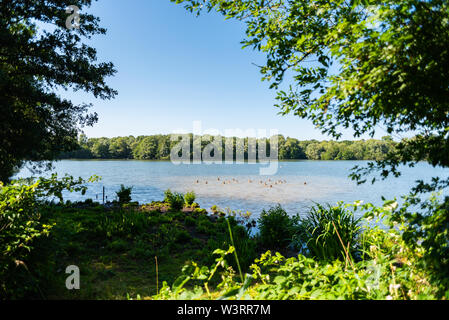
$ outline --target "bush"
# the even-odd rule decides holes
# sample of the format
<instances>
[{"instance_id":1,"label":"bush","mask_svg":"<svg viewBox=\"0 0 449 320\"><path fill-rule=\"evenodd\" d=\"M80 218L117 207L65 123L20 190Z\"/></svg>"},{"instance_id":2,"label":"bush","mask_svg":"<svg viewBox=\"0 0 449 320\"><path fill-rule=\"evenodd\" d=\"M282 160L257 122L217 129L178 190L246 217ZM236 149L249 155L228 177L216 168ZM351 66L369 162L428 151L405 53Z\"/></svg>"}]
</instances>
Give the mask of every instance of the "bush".
<instances>
[{"instance_id":1,"label":"bush","mask_svg":"<svg viewBox=\"0 0 449 320\"><path fill-rule=\"evenodd\" d=\"M185 201L186 204L190 206L193 205L194 202L196 198L196 196L195 192L191 191L192 192L187 192L184 197Z\"/></svg>"},{"instance_id":2,"label":"bush","mask_svg":"<svg viewBox=\"0 0 449 320\"><path fill-rule=\"evenodd\" d=\"M439 284L439 298L444 297L449 298L449 197L445 196L442 200L439 194L432 194L429 199L419 199L415 195L411 195L404 197L404 203L399 210L384 211L383 218L390 222L390 229L400 224L402 232L402 238L406 245L416 251L421 251L420 259L418 261L418 266L429 274L433 283ZM396 209L398 203L390 201L385 203L383 207L392 207ZM419 206L421 212L414 211Z\"/></svg>"},{"instance_id":3,"label":"bush","mask_svg":"<svg viewBox=\"0 0 449 320\"><path fill-rule=\"evenodd\" d=\"M132 187L126 187L122 184L119 191L116 192L118 199L119 203L123 204L131 202L132 198L131 197Z\"/></svg>"},{"instance_id":4,"label":"bush","mask_svg":"<svg viewBox=\"0 0 449 320\"><path fill-rule=\"evenodd\" d=\"M38 289L28 287L28 257L33 250L36 239L49 234L51 227L42 223L41 216L38 211L37 194L36 190L39 186L39 182L33 185L24 185L18 184L3 186L0 182L0 292L0 296L16 299L21 297L27 290L28 292Z\"/></svg>"},{"instance_id":5,"label":"bush","mask_svg":"<svg viewBox=\"0 0 449 320\"><path fill-rule=\"evenodd\" d=\"M39 287L47 282L51 268L51 263L45 260L47 252L44 247L39 253L38 242L42 241L49 236L54 224L47 223L41 216L41 210L44 205L44 199L50 197L57 197L61 204L64 203L62 194L64 190L86 193L85 181L80 178L76 180L68 175L59 180L55 173L50 178L41 178L37 180L30 179L17 181L5 186L0 181L0 298L19 299L36 295L42 297ZM42 264L41 260L47 264L39 268L37 265ZM88 182L92 182L97 179L93 177Z\"/></svg>"},{"instance_id":6,"label":"bush","mask_svg":"<svg viewBox=\"0 0 449 320\"><path fill-rule=\"evenodd\" d=\"M184 197L182 193L176 193L178 192L173 193L169 188L168 190L166 190L164 194L165 194L164 202L165 202L170 205L171 209L174 210L182 210L185 202Z\"/></svg>"},{"instance_id":7,"label":"bush","mask_svg":"<svg viewBox=\"0 0 449 320\"><path fill-rule=\"evenodd\" d=\"M270 208L267 213L264 209L258 221L260 233L259 234L259 241L263 247L277 249L286 248L291 242L294 232L295 218L290 218L285 210L279 205L275 207Z\"/></svg>"},{"instance_id":8,"label":"bush","mask_svg":"<svg viewBox=\"0 0 449 320\"><path fill-rule=\"evenodd\" d=\"M318 204L312 208L307 217L299 220L299 225L295 234L293 243L300 247L305 247L310 255L320 260L329 260L341 259L346 260L345 248L351 256L356 252L357 240L360 229L359 223L360 219L355 219L353 213L347 210L340 204L334 207L329 206L326 208ZM344 243L345 249L343 248Z\"/></svg>"}]
</instances>

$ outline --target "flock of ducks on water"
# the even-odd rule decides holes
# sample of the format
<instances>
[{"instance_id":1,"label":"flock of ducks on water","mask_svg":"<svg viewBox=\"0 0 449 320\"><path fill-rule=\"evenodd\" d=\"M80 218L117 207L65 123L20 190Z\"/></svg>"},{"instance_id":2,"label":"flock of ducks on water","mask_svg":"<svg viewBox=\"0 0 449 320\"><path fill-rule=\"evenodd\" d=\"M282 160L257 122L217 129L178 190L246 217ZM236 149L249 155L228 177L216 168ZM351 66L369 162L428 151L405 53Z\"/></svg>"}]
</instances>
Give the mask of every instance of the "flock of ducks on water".
<instances>
[{"instance_id":1,"label":"flock of ducks on water","mask_svg":"<svg viewBox=\"0 0 449 320\"><path fill-rule=\"evenodd\" d=\"M265 181L259 180L258 184L262 185L266 187L273 188L273 186L278 185L286 184L288 182L285 180L273 180L269 179ZM217 181L217 182L223 184L223 185L235 183L240 183L238 179L233 178L230 180L221 180L218 176ZM258 183L256 182L258 181L249 179L247 183ZM196 180L196 184L201 184L200 180ZM209 182L207 180L203 182L207 185ZM307 182L304 182L304 185L307 185Z\"/></svg>"}]
</instances>

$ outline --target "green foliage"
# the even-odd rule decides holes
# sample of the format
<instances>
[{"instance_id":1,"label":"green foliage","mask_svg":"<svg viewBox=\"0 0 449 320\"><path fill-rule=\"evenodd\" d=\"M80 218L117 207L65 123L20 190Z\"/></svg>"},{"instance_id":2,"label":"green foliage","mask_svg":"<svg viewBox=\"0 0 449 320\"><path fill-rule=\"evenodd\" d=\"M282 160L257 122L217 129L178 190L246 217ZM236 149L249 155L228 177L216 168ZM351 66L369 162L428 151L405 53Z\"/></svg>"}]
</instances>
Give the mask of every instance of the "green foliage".
<instances>
[{"instance_id":1,"label":"green foliage","mask_svg":"<svg viewBox=\"0 0 449 320\"><path fill-rule=\"evenodd\" d=\"M343 299L347 300L406 299L434 299L434 288L424 284L418 284L414 281L426 281L418 277L408 266L395 267L393 261L386 256L382 256L383 260L378 259L357 263L354 269L347 269L343 261L337 260L328 263L319 262L301 255L295 258L286 258L279 253L273 254L269 251L261 255L251 267L252 273L246 274L243 282L235 279L235 273L228 263L226 257L234 252L232 245L228 251L218 250L213 253L220 256L210 268L192 262L183 268L183 275L170 287L166 282L159 294L152 298L161 300L172 299L213 299L296 300L310 300ZM222 280L215 288L211 289L209 283L219 271ZM187 283L195 281L194 287L187 288Z\"/></svg>"},{"instance_id":2,"label":"green foliage","mask_svg":"<svg viewBox=\"0 0 449 320\"><path fill-rule=\"evenodd\" d=\"M189 216L185 218L185 222L186 226L191 227L195 226L196 224L196 220L192 217Z\"/></svg>"},{"instance_id":3,"label":"green foliage","mask_svg":"<svg viewBox=\"0 0 449 320\"><path fill-rule=\"evenodd\" d=\"M119 203L123 204L131 202L132 198L131 197L132 187L126 187L122 184L119 190L119 191L116 192L118 199Z\"/></svg>"},{"instance_id":4,"label":"green foliage","mask_svg":"<svg viewBox=\"0 0 449 320\"><path fill-rule=\"evenodd\" d=\"M386 202L388 210L381 210L371 209L366 216L370 218L376 217L387 221L392 228L395 227L401 230L402 239L406 245L416 251L420 258L417 261L417 266L426 271L431 278L432 283L438 285L439 289L438 296L440 297L448 296L449 292L449 197L442 198L437 194L433 194L428 200L423 200L414 195L404 197L404 203L400 208L395 201ZM415 210L419 208L420 211Z\"/></svg>"},{"instance_id":5,"label":"green foliage","mask_svg":"<svg viewBox=\"0 0 449 320\"><path fill-rule=\"evenodd\" d=\"M183 209L185 201L184 199L184 195L181 193L176 192L174 193L169 189L164 192L165 197L163 201L170 205L171 210L179 210Z\"/></svg>"},{"instance_id":6,"label":"green foliage","mask_svg":"<svg viewBox=\"0 0 449 320\"><path fill-rule=\"evenodd\" d=\"M102 214L101 216L87 224L89 220L85 221L86 225L90 227L93 234L100 234L104 237L108 238L121 237L125 237L132 234L136 234L144 232L148 229L152 221L145 213L134 211L117 210L112 212Z\"/></svg>"},{"instance_id":7,"label":"green foliage","mask_svg":"<svg viewBox=\"0 0 449 320\"><path fill-rule=\"evenodd\" d=\"M439 297L439 283L429 282L432 277L420 262L423 251L419 244L411 248L402 238L402 233L395 228L365 227L356 239L358 248L362 253L358 262L352 262L342 259L316 259L300 254L296 257L286 258L279 253L266 252L253 262L250 273L246 273L243 280L236 276L234 269L229 265L227 257L234 253L235 248L231 246L228 251L219 250L214 253L220 256L210 268L191 262L183 268L183 274L171 287L166 283L155 299L241 299L272 300L295 299L305 300L324 299L371 300L434 299ZM343 207L329 208L317 207L315 213L319 211L326 215L332 215L331 220L338 222L340 216L345 215L343 211L353 207L354 211L364 211L368 220L374 215L380 216L382 213L385 217L395 211L394 202L386 202L383 207L374 207L371 203L363 206L359 203ZM211 279L219 273L222 281L212 288L210 286ZM186 286L190 282L193 286Z\"/></svg>"},{"instance_id":8,"label":"green foliage","mask_svg":"<svg viewBox=\"0 0 449 320\"><path fill-rule=\"evenodd\" d=\"M206 215L207 214L207 210L202 208L195 208L193 212L193 214L198 216L202 215Z\"/></svg>"},{"instance_id":9,"label":"green foliage","mask_svg":"<svg viewBox=\"0 0 449 320\"><path fill-rule=\"evenodd\" d=\"M192 206L193 205L196 198L196 196L195 192L191 191L192 192L188 192L184 195L185 203L190 206Z\"/></svg>"},{"instance_id":10,"label":"green foliage","mask_svg":"<svg viewBox=\"0 0 449 320\"><path fill-rule=\"evenodd\" d=\"M318 141L314 140L306 141L300 141L297 139L279 135L278 152L280 160L291 160L295 159L312 160L381 160L386 159L387 154L394 151L397 143L390 139L375 140L375 139L355 141ZM74 158L107 159L126 159L149 160L168 160L170 157L170 151L174 144L170 139L170 135L156 135L154 136L140 136L136 138L132 136L127 137L105 138L92 138L80 137L78 141L78 150L62 153L59 158L66 159ZM244 147L244 155L248 157L248 137L241 141ZM222 154L225 155L225 141L223 137L223 145ZM235 143L241 139L233 137L235 152ZM258 139L259 145L266 141L262 139ZM198 139L200 136L193 136L192 140ZM206 145L203 141L202 148L203 152ZM206 140L206 135L202 137Z\"/></svg>"},{"instance_id":11,"label":"green foliage","mask_svg":"<svg viewBox=\"0 0 449 320\"><path fill-rule=\"evenodd\" d=\"M209 288L209 283L217 274L219 268L228 269L228 265L226 257L234 252L235 249L231 246L228 251L220 249L215 250L212 254L219 256L219 257L215 259L215 263L209 268L204 266L200 267L197 263L193 262L184 266L182 270L183 274L174 283L170 287L166 281L158 294L155 298L163 300L168 299L191 300L198 299L207 294L207 297L212 298ZM204 282L203 287L195 286L195 290L186 290L186 285L190 282L196 281L194 280ZM226 283L231 285L233 273L231 272L226 274L226 277L223 277L223 286L227 287ZM234 283L233 287L236 287Z\"/></svg>"},{"instance_id":12,"label":"green foliage","mask_svg":"<svg viewBox=\"0 0 449 320\"><path fill-rule=\"evenodd\" d=\"M300 219L296 233L293 241L296 247L302 248L304 245L308 253L319 260L323 260L330 261L340 259L344 261L353 257L357 249L357 243L360 227L359 225L360 219L355 219L353 213L349 211L341 203L337 206L331 206L325 207L321 205L317 204L311 209L306 217Z\"/></svg>"},{"instance_id":13,"label":"green foliage","mask_svg":"<svg viewBox=\"0 0 449 320\"><path fill-rule=\"evenodd\" d=\"M87 112L91 105L86 103L77 104L61 96L59 92L64 90L83 91L101 99L110 99L117 95L115 91L106 85L106 78L115 74L114 66L110 63L99 62L96 50L84 43L93 36L105 34L106 30L99 26L99 19L85 11L92 4L91 0L70 1L66 0L48 0L39 2L21 1L3 1L0 7L2 44L0 51L0 109L2 110L0 138L0 181L8 182L15 170L23 165L25 161L45 161L55 159L61 152L77 149L77 136L83 126L95 124L98 115ZM82 13L82 26L78 29L68 30L65 23L68 17L63 8L76 4ZM47 23L52 28L44 28Z\"/></svg>"},{"instance_id":14,"label":"green foliage","mask_svg":"<svg viewBox=\"0 0 449 320\"><path fill-rule=\"evenodd\" d=\"M263 210L258 220L259 228L259 238L260 242L264 247L268 248L281 249L287 247L292 240L294 232L295 221L289 217L286 211L279 205L275 207L271 208L267 211Z\"/></svg>"},{"instance_id":15,"label":"green foliage","mask_svg":"<svg viewBox=\"0 0 449 320\"><path fill-rule=\"evenodd\" d=\"M38 182L32 185L12 184L14 185L4 186L0 183L0 292L2 297L19 298L27 290L36 290L36 287L32 288L17 288L13 290L14 286L17 285L16 281L23 278L32 277L29 273L27 265L29 252L33 250L36 239L49 234L52 226L42 223L41 218L37 204L37 190L39 186Z\"/></svg>"},{"instance_id":16,"label":"green foliage","mask_svg":"<svg viewBox=\"0 0 449 320\"><path fill-rule=\"evenodd\" d=\"M44 266L40 271L32 270L30 265L36 244L41 238L48 236L55 224L43 221L41 212L44 200L49 197L56 196L63 203L62 194L64 190L70 192L77 191L86 192L85 181L81 179L76 180L72 177L68 176L58 179L57 175L53 175L49 178L41 178L34 181L14 181L9 185L0 184L0 292L2 297L21 298L32 292L40 292L37 277L45 273ZM88 181L95 181L99 177L92 177Z\"/></svg>"},{"instance_id":17,"label":"green foliage","mask_svg":"<svg viewBox=\"0 0 449 320\"><path fill-rule=\"evenodd\" d=\"M175 235L175 242L177 243L184 244L192 239L190 233L185 230L179 230Z\"/></svg>"},{"instance_id":18,"label":"green foliage","mask_svg":"<svg viewBox=\"0 0 449 320\"><path fill-rule=\"evenodd\" d=\"M100 181L101 177L95 175L91 177L86 181L81 178L75 179L74 177L67 175L59 179L57 174L52 174L50 178L46 178L42 177L38 179L39 185L38 192L38 196L42 199L47 199L52 196L56 196L61 203L64 203L63 191L72 192L79 192L83 195L86 193L87 189L86 183L94 183Z\"/></svg>"}]
</instances>

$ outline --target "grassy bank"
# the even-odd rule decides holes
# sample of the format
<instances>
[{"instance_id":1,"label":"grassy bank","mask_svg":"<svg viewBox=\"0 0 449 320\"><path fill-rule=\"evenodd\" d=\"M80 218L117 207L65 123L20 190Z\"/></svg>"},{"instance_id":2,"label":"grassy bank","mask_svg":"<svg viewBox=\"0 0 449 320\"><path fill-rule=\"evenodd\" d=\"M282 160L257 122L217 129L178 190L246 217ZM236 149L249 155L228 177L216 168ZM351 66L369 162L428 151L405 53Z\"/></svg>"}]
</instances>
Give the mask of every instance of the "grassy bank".
<instances>
[{"instance_id":1,"label":"grassy bank","mask_svg":"<svg viewBox=\"0 0 449 320\"><path fill-rule=\"evenodd\" d=\"M186 208L182 210L164 210L164 204L158 203L143 206L131 205L119 205L109 208L91 202L63 205L49 205L41 207L41 224L52 226L49 234L35 241L32 251L26 258L22 267L12 267L12 274L15 279L1 279L7 283L6 290L13 298L78 299L126 299L127 295L141 294L147 296L157 295L157 286L161 287L163 282L173 283L176 279L185 263L194 260L204 264L211 264L214 260L212 253L216 248L229 248L230 242L227 222L224 217L208 216L206 210L197 208ZM247 229L237 224L236 218L229 218L235 242L250 248L248 259L242 261L245 268L248 267L249 261L255 258L255 241L249 238ZM81 290L66 290L65 280L68 276L65 272L66 266L77 265L81 272ZM17 290L17 297L11 290L15 284L11 282L23 278L23 284L16 284L21 288L29 287L29 290ZM156 275L156 260L158 271Z\"/></svg>"}]
</instances>

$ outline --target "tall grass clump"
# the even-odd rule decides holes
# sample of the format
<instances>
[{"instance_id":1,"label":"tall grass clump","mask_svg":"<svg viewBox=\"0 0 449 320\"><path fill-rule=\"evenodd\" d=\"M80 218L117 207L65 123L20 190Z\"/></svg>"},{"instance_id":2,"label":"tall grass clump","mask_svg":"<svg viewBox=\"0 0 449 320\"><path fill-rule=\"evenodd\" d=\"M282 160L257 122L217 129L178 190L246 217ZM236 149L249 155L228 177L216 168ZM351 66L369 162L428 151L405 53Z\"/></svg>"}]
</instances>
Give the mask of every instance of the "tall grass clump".
<instances>
[{"instance_id":1,"label":"tall grass clump","mask_svg":"<svg viewBox=\"0 0 449 320\"><path fill-rule=\"evenodd\" d=\"M311 210L305 218L300 218L296 232L293 238L293 243L298 247L302 247L308 254L317 259L329 261L343 258L344 261L354 255L357 247L357 239L360 232L359 220L354 217L353 213L344 208L341 204L333 207L329 205L327 207L317 204Z\"/></svg>"}]
</instances>

